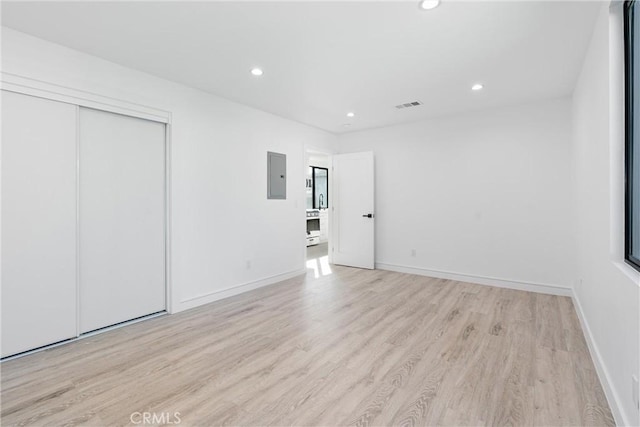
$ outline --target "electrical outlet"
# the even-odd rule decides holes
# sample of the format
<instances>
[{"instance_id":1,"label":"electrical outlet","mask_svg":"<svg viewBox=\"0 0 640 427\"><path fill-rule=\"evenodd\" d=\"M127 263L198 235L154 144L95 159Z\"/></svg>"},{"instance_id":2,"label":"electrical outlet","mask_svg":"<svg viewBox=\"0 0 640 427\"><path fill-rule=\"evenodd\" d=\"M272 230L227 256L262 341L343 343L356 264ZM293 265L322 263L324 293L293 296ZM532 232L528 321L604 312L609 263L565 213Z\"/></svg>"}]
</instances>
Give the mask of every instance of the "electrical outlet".
<instances>
[{"instance_id":1,"label":"electrical outlet","mask_svg":"<svg viewBox=\"0 0 640 427\"><path fill-rule=\"evenodd\" d=\"M411 249L411 257L416 257L416 249Z\"/></svg>"},{"instance_id":2,"label":"electrical outlet","mask_svg":"<svg viewBox=\"0 0 640 427\"><path fill-rule=\"evenodd\" d=\"M640 410L640 401L639 396L640 394L638 377L634 375L632 375L632 398L636 408Z\"/></svg>"},{"instance_id":3,"label":"electrical outlet","mask_svg":"<svg viewBox=\"0 0 640 427\"><path fill-rule=\"evenodd\" d=\"M246 263L246 267L247 269L251 269L251 260L247 260Z\"/></svg>"}]
</instances>

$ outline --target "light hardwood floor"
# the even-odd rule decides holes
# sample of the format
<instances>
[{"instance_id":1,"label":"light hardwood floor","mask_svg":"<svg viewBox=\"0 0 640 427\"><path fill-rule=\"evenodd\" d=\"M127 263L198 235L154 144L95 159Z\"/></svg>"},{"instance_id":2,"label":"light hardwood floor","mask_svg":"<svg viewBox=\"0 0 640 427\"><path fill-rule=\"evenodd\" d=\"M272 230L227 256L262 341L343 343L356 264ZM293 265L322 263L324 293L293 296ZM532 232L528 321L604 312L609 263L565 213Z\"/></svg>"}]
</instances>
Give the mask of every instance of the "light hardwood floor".
<instances>
[{"instance_id":1,"label":"light hardwood floor","mask_svg":"<svg viewBox=\"0 0 640 427\"><path fill-rule=\"evenodd\" d=\"M328 256L328 244L326 241L325 243L321 243L317 245L310 246L306 248L307 260L311 260L318 259L324 256Z\"/></svg>"},{"instance_id":2,"label":"light hardwood floor","mask_svg":"<svg viewBox=\"0 0 640 427\"><path fill-rule=\"evenodd\" d=\"M2 425L131 425L130 417L133 412L180 413L181 425L405 425L614 425L570 299L383 271L370 271L332 266L333 274L314 278L314 273L175 315L156 318L11 361L2 364Z\"/></svg>"}]
</instances>

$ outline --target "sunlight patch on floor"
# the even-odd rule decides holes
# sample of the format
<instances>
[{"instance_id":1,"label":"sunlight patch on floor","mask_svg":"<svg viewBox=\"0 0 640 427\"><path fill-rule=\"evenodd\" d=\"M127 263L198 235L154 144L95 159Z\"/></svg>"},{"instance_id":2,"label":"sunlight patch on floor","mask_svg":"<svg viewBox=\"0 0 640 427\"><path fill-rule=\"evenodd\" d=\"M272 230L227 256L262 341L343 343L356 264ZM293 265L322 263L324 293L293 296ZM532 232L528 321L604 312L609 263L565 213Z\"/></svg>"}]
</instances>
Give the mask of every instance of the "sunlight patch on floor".
<instances>
[{"instance_id":1,"label":"sunlight patch on floor","mask_svg":"<svg viewBox=\"0 0 640 427\"><path fill-rule=\"evenodd\" d=\"M332 274L331 267L328 260L328 256L323 256L319 258L311 259L307 260L306 263L307 270L313 270L314 278L318 278L322 276L326 276Z\"/></svg>"}]
</instances>

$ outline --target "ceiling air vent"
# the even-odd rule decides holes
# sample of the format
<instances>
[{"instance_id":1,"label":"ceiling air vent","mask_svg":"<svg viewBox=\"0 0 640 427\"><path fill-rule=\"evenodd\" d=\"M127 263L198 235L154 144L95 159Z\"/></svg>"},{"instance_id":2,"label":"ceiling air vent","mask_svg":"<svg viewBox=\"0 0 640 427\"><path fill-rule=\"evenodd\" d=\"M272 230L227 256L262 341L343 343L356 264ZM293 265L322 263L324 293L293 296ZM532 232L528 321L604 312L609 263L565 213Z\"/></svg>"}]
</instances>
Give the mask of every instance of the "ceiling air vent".
<instances>
[{"instance_id":1,"label":"ceiling air vent","mask_svg":"<svg viewBox=\"0 0 640 427\"><path fill-rule=\"evenodd\" d=\"M405 104L400 104L395 106L396 109L401 109L419 106L419 105L423 105L423 102L419 101L412 101L414 102L403 103Z\"/></svg>"}]
</instances>

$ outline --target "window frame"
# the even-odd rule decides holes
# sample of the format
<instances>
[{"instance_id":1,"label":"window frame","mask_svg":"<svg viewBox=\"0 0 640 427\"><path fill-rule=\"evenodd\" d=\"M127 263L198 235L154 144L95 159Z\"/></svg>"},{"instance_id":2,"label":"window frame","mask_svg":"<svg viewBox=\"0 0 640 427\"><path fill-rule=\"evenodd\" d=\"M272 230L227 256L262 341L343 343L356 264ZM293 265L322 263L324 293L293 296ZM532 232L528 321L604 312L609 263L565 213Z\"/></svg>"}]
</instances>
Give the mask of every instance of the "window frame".
<instances>
[{"instance_id":1,"label":"window frame","mask_svg":"<svg viewBox=\"0 0 640 427\"><path fill-rule=\"evenodd\" d=\"M328 183L329 169L324 167L310 166L311 170L311 176L312 198L312 209L322 209L317 206L316 199L316 192L315 173L316 169L326 170L327 175L327 189L326 193L327 197L326 205L323 209L328 209L329 205L329 187Z\"/></svg>"},{"instance_id":2,"label":"window frame","mask_svg":"<svg viewBox=\"0 0 640 427\"><path fill-rule=\"evenodd\" d=\"M634 137L634 96L633 89L636 84L640 85L640 81L634 81L634 62L638 62L640 67L640 57L635 58L633 37L636 30L633 15L633 11L636 6L635 0L626 0L623 7L624 35L624 66L625 76L624 80L625 130L625 168L624 172L625 184L625 225L624 229L625 239L624 257L626 262L640 272L640 258L633 255L633 245L640 245L640 242L633 242L632 237L635 227L640 227L640 207L634 216L633 196L634 192L640 191L640 188L634 188L633 178L640 173L640 170L634 170L633 160L634 150L640 149L640 133L637 141Z\"/></svg>"}]
</instances>

